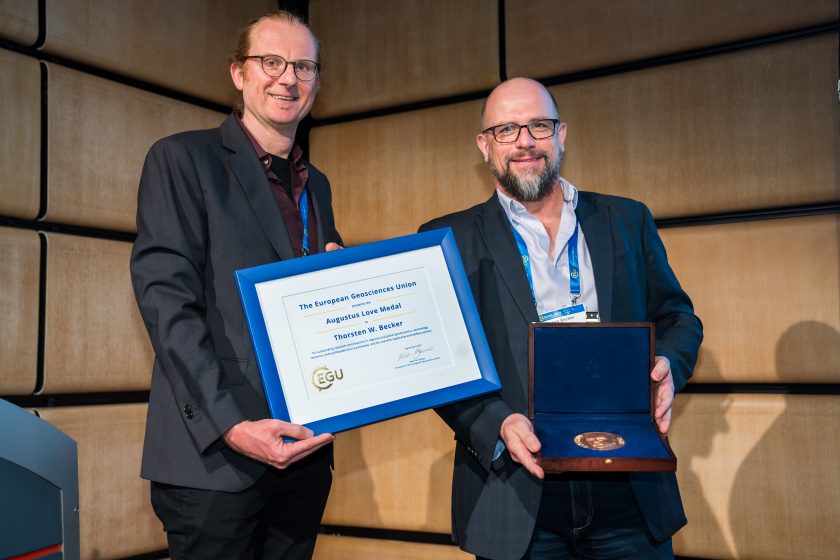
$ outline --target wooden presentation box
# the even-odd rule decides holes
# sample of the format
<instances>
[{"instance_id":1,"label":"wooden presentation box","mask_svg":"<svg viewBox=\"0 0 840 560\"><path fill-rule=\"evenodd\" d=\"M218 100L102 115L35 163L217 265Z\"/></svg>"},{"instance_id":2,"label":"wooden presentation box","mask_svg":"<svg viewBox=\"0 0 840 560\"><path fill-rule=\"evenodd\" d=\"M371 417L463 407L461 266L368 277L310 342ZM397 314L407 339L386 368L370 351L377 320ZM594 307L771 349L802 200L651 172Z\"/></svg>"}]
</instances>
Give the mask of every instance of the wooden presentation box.
<instances>
[{"instance_id":1,"label":"wooden presentation box","mask_svg":"<svg viewBox=\"0 0 840 560\"><path fill-rule=\"evenodd\" d=\"M587 471L676 471L676 459L665 434L660 433L654 419L654 387L650 378L654 357L654 325L650 323L532 323L529 328L529 415L542 446L537 460L546 472Z\"/></svg>"}]
</instances>

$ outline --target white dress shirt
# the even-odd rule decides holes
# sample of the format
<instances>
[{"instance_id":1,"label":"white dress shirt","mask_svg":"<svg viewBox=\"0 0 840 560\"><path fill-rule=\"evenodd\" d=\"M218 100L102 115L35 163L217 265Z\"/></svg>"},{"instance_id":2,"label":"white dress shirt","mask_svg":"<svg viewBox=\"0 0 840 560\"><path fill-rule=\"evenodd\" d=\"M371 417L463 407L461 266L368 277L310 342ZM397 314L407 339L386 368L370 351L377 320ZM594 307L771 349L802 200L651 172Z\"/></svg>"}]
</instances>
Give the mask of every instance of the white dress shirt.
<instances>
[{"instance_id":1,"label":"white dress shirt","mask_svg":"<svg viewBox=\"0 0 840 560\"><path fill-rule=\"evenodd\" d=\"M539 315L567 307L573 304L570 289L569 255L568 245L577 223L575 212L578 200L578 190L570 183L561 177L561 186L564 200L559 227L555 237L554 255L549 254L550 239L541 221L529 213L521 203L512 199L497 189L497 195L510 222L523 239L528 250L534 294ZM583 303L587 312L599 311L592 263L582 229L578 225L578 262L580 278L581 293L577 303Z\"/></svg>"}]
</instances>

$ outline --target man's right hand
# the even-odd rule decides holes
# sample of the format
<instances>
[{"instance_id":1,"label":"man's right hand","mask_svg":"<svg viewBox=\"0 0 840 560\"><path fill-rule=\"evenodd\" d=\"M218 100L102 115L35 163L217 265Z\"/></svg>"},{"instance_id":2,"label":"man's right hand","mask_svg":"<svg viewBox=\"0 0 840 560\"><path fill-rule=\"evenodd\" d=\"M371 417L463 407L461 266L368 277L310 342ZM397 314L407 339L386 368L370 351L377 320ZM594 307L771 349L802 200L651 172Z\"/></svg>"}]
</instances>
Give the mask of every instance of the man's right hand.
<instances>
[{"instance_id":1,"label":"man's right hand","mask_svg":"<svg viewBox=\"0 0 840 560\"><path fill-rule=\"evenodd\" d=\"M501 425L500 434L512 459L520 464L539 479L544 479L544 471L537 463L533 454L540 450L541 446L530 421L524 415L516 413L507 417Z\"/></svg>"},{"instance_id":2,"label":"man's right hand","mask_svg":"<svg viewBox=\"0 0 840 560\"><path fill-rule=\"evenodd\" d=\"M312 430L296 424L274 419L265 419L257 421L245 421L235 425L222 436L225 443L233 450L248 457L279 469L283 469L333 441L336 437L331 434L324 434L314 437ZM298 440L293 442L284 442L283 437L289 437Z\"/></svg>"}]
</instances>

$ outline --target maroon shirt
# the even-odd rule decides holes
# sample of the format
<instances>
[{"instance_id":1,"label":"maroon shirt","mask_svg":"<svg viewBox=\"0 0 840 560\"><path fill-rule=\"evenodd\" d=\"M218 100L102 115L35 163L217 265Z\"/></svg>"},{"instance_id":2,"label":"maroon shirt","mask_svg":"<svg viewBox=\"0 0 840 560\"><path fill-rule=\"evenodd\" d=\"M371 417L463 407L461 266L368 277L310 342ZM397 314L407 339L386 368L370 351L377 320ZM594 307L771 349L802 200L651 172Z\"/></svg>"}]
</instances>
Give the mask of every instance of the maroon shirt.
<instances>
[{"instance_id":1,"label":"maroon shirt","mask_svg":"<svg viewBox=\"0 0 840 560\"><path fill-rule=\"evenodd\" d=\"M241 116L237 114L237 120L251 143L262 166L282 215L295 257L299 257L305 255L302 248L303 234L303 223L299 209L300 198L308 180L308 170L303 162L302 149L298 145L294 144L289 157L291 172L291 181L290 196L280 179L272 169L272 161L274 157L280 157L269 153L259 144L241 120ZM318 252L318 244L317 225L311 196L307 196L309 212L308 211L309 249L310 254Z\"/></svg>"}]
</instances>

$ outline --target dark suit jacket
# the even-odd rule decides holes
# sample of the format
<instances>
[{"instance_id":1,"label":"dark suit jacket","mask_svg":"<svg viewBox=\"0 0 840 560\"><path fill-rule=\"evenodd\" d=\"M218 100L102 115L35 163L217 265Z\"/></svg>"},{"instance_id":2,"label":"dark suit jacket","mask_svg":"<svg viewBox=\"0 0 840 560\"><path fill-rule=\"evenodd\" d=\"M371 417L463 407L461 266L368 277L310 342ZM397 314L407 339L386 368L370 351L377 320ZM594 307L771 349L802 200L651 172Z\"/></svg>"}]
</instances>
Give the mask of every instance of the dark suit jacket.
<instances>
[{"instance_id":1,"label":"dark suit jacket","mask_svg":"<svg viewBox=\"0 0 840 560\"><path fill-rule=\"evenodd\" d=\"M453 484L453 536L462 548L481 557L518 559L524 554L533 530L541 495L541 482L513 463L506 452L498 462L490 465L503 419L515 411L527 415L527 372L528 324L539 319L508 220L495 194L488 201L467 210L439 218L421 226L421 230L450 226L453 230L502 385L502 392L437 409L440 415L454 431L457 440ZM576 212L592 259L601 320L619 322L653 321L656 326L656 354L669 357L676 388L679 392L692 373L702 336L702 326L670 267L651 214L643 204L625 198L581 192ZM656 540L666 539L686 523L675 477L672 473L643 473L630 475L631 485L649 529Z\"/></svg>"},{"instance_id":2,"label":"dark suit jacket","mask_svg":"<svg viewBox=\"0 0 840 560\"><path fill-rule=\"evenodd\" d=\"M152 147L145 162L138 195L137 234L131 257L131 282L156 355L153 369L141 476L154 481L202 489L237 491L250 486L267 467L233 452L222 443L219 437L236 423L270 417L234 278L234 270L294 257L283 219L256 153L234 116L229 117L216 129L186 132L162 139ZM319 251L329 242L342 242L334 226L329 182L316 168L306 162L309 172L308 187L318 226Z\"/></svg>"}]
</instances>

